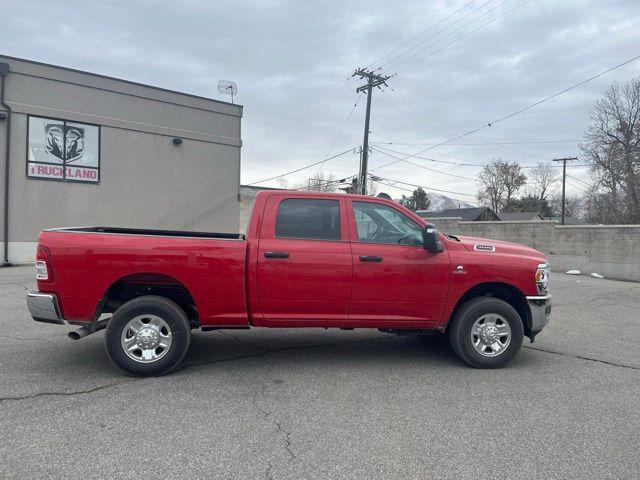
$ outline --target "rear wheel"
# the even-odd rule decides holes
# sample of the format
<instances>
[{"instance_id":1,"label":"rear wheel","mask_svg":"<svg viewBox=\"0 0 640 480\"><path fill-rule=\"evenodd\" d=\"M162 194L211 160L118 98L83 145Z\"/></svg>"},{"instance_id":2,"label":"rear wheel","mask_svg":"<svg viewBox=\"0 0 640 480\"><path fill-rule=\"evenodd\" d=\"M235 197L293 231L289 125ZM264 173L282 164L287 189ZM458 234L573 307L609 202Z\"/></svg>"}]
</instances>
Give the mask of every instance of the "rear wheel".
<instances>
[{"instance_id":1,"label":"rear wheel","mask_svg":"<svg viewBox=\"0 0 640 480\"><path fill-rule=\"evenodd\" d=\"M190 345L190 325L184 311L174 302L161 296L143 296L131 300L120 307L114 314L107 326L105 336L106 351L112 362L123 371L139 376L162 375L176 367L183 359Z\"/></svg>"},{"instance_id":2,"label":"rear wheel","mask_svg":"<svg viewBox=\"0 0 640 480\"><path fill-rule=\"evenodd\" d=\"M522 321L517 311L509 304L501 300L490 297L479 297L470 300L464 304L455 312L449 327L449 337L452 348L459 358L471 366L478 368L496 368L504 366L521 348L524 332Z\"/></svg>"}]
</instances>

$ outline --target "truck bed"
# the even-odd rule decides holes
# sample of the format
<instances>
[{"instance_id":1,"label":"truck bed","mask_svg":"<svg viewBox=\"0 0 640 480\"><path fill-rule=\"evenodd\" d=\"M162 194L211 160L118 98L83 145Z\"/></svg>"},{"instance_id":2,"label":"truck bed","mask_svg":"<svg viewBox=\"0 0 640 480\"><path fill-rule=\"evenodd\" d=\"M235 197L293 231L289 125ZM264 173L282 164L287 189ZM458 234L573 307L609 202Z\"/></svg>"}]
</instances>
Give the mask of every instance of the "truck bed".
<instances>
[{"instance_id":1,"label":"truck bed","mask_svg":"<svg viewBox=\"0 0 640 480\"><path fill-rule=\"evenodd\" d=\"M184 288L192 297L201 325L246 326L248 322L246 305L245 276L247 243L243 234L215 233L90 226L52 229L41 231L38 245L47 252L52 270L50 280L38 282L40 292L57 294L63 318L69 322L84 323L93 321L97 301L106 298L110 292L124 285L145 285L153 284Z\"/></svg>"}]
</instances>

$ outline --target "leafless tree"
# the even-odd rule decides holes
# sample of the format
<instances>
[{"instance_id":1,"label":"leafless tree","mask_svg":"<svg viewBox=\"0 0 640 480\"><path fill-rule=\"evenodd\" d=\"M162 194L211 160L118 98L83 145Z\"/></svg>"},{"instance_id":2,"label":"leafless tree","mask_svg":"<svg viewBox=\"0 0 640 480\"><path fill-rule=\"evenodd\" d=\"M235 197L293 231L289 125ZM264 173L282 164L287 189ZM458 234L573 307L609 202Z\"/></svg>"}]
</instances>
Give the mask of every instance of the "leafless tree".
<instances>
[{"instance_id":1,"label":"leafless tree","mask_svg":"<svg viewBox=\"0 0 640 480\"><path fill-rule=\"evenodd\" d=\"M301 182L292 184L287 180L283 178L279 178L277 181L279 188L294 190L306 190L313 191L332 192L336 191L340 183L336 180L336 176L332 173L327 173L319 171L314 174L305 182Z\"/></svg>"},{"instance_id":2,"label":"leafless tree","mask_svg":"<svg viewBox=\"0 0 640 480\"><path fill-rule=\"evenodd\" d=\"M322 171L318 171L309 178L306 186L302 186L302 190L303 189L314 191L329 192L333 192L337 190L338 184L336 180L336 176L332 173L326 173Z\"/></svg>"},{"instance_id":3,"label":"leafless tree","mask_svg":"<svg viewBox=\"0 0 640 480\"><path fill-rule=\"evenodd\" d=\"M553 187L559 182L559 177L551 162L538 162L536 166L530 170L527 179L527 183L529 196L534 197L540 200L548 200L549 195L552 193Z\"/></svg>"},{"instance_id":4,"label":"leafless tree","mask_svg":"<svg viewBox=\"0 0 640 480\"><path fill-rule=\"evenodd\" d=\"M600 223L640 223L640 77L621 85L615 84L608 90L603 98L596 103L591 113L591 124L587 130L581 149L583 155L591 164L594 187L590 193L587 208L589 216L598 217L600 212L603 216L594 219Z\"/></svg>"},{"instance_id":5,"label":"leafless tree","mask_svg":"<svg viewBox=\"0 0 640 480\"><path fill-rule=\"evenodd\" d=\"M567 217L580 218L582 213L584 201L582 197L575 195L567 195L565 198L565 216ZM562 198L560 193L555 193L550 200L550 206L555 216L560 216L562 209Z\"/></svg>"},{"instance_id":6,"label":"leafless tree","mask_svg":"<svg viewBox=\"0 0 640 480\"><path fill-rule=\"evenodd\" d=\"M290 189L290 185L287 179L281 177L276 180L277 183L279 188L284 189Z\"/></svg>"},{"instance_id":7,"label":"leafless tree","mask_svg":"<svg viewBox=\"0 0 640 480\"><path fill-rule=\"evenodd\" d=\"M501 159L494 159L491 163L485 166L478 177L479 190L478 197L479 202L490 207L497 212L501 211L504 206L509 204L514 200L517 193L526 182L527 178L521 171L521 167L515 162L507 162Z\"/></svg>"}]
</instances>

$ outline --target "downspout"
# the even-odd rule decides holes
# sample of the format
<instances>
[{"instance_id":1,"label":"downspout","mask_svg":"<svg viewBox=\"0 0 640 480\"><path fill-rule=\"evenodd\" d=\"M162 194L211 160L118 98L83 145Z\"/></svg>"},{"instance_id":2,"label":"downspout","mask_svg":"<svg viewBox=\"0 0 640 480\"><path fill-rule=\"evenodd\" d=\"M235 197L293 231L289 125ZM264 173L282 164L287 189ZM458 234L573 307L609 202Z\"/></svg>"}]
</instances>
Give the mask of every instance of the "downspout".
<instances>
[{"instance_id":1,"label":"downspout","mask_svg":"<svg viewBox=\"0 0 640 480\"><path fill-rule=\"evenodd\" d=\"M3 260L2 266L10 266L8 255L9 241L9 187L10 183L9 179L10 167L10 148L12 111L10 106L5 101L5 87L6 77L9 73L9 64L5 63L0 63L0 104L6 111L7 116L6 121L5 160L4 205L4 215L3 238L4 245Z\"/></svg>"}]
</instances>

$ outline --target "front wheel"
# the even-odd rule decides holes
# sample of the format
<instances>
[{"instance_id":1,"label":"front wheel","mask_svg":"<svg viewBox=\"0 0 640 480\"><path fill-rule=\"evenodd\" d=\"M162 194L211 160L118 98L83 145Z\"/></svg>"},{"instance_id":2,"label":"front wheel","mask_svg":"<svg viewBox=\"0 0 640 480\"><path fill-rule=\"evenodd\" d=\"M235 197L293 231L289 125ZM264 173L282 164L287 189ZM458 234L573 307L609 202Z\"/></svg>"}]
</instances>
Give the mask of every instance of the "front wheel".
<instances>
[{"instance_id":1,"label":"front wheel","mask_svg":"<svg viewBox=\"0 0 640 480\"><path fill-rule=\"evenodd\" d=\"M183 359L189 347L191 338L190 325L184 311L174 302L164 297L148 295L136 298L127 302L116 311L107 326L105 336L106 351L111 361L119 368L128 373L140 376L163 375L177 366Z\"/></svg>"},{"instance_id":2,"label":"front wheel","mask_svg":"<svg viewBox=\"0 0 640 480\"><path fill-rule=\"evenodd\" d=\"M449 327L449 337L452 348L459 358L471 366L477 368L496 368L504 366L521 348L524 334L523 323L517 311L509 304L501 300L490 297L478 297L470 300L464 304L455 312Z\"/></svg>"}]
</instances>

